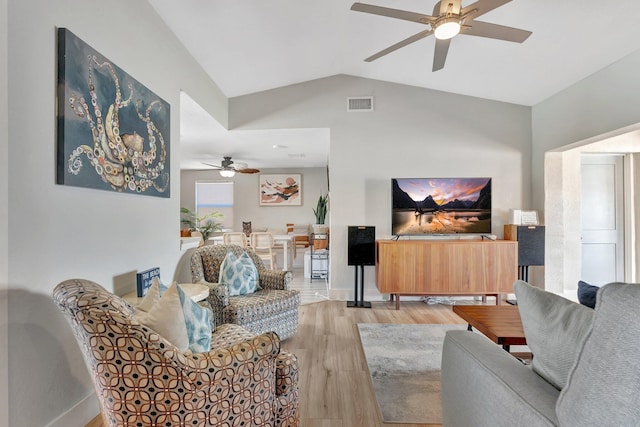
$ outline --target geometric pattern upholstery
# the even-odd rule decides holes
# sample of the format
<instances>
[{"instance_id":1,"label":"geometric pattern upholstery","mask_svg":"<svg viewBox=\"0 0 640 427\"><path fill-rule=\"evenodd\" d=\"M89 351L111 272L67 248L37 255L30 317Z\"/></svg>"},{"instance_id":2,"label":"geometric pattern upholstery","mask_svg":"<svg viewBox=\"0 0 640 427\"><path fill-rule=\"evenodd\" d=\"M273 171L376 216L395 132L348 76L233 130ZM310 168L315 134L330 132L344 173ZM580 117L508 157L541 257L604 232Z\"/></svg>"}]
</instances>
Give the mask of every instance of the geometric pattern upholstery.
<instances>
[{"instance_id":1,"label":"geometric pattern upholstery","mask_svg":"<svg viewBox=\"0 0 640 427\"><path fill-rule=\"evenodd\" d=\"M122 299L93 282L79 279L63 281L52 292L53 300L66 317L77 340L92 378L101 409L104 424L108 426L272 426L297 426L299 422L298 401L298 362L294 355L280 350L280 341L275 332L255 335L236 325L221 325L212 336L212 350L204 353L184 354L154 331L138 322L133 315L135 309Z\"/></svg>"},{"instance_id":2,"label":"geometric pattern upholstery","mask_svg":"<svg viewBox=\"0 0 640 427\"><path fill-rule=\"evenodd\" d=\"M298 310L300 303L300 291L288 289L292 278L291 272L266 269L263 261L250 249L235 245L207 245L196 249L191 259L191 267L192 283L204 283L210 287L209 302L213 310L217 326L228 322L238 324L254 334L260 334L270 331L275 331L282 340L289 338L296 333L298 325ZM234 296L230 296L228 286L217 283L219 279L220 267L228 252L232 252L237 258L244 252L252 259L257 270L260 290L249 294Z\"/></svg>"},{"instance_id":3,"label":"geometric pattern upholstery","mask_svg":"<svg viewBox=\"0 0 640 427\"><path fill-rule=\"evenodd\" d=\"M293 396L297 397L297 391L294 395L290 392L294 389L297 390L299 377L297 358L296 356L281 349L278 357L276 375L276 383L277 395L284 399L288 399ZM219 348L233 345L248 339L250 339L255 336L245 329L235 324L224 324L219 327L213 337L212 348Z\"/></svg>"}]
</instances>

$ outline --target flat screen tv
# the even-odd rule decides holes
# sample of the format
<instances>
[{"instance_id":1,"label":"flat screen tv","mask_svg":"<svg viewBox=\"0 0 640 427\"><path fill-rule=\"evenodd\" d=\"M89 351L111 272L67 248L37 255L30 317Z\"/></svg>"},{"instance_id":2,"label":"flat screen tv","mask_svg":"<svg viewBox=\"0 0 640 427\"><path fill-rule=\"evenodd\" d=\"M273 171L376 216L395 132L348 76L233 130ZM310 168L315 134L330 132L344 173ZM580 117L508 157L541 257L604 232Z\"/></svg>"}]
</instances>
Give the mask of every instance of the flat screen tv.
<instances>
[{"instance_id":1,"label":"flat screen tv","mask_svg":"<svg viewBox=\"0 0 640 427\"><path fill-rule=\"evenodd\" d=\"M491 233L491 178L393 178L392 183L392 235L399 235L486 234Z\"/></svg>"}]
</instances>

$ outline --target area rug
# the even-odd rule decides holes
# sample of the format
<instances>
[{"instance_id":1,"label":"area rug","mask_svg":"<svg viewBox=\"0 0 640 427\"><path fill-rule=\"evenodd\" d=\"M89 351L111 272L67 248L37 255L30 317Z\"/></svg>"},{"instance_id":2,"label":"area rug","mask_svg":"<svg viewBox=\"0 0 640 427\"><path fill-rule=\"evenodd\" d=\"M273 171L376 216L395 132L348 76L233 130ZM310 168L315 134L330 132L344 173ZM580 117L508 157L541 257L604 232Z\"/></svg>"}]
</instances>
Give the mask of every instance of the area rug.
<instances>
[{"instance_id":1,"label":"area rug","mask_svg":"<svg viewBox=\"0 0 640 427\"><path fill-rule=\"evenodd\" d=\"M374 389L378 405L385 423L442 424L440 388L440 370L443 339L446 331L454 329L466 329L466 325L442 324L379 324L359 323L358 327L361 341Z\"/></svg>"}]
</instances>

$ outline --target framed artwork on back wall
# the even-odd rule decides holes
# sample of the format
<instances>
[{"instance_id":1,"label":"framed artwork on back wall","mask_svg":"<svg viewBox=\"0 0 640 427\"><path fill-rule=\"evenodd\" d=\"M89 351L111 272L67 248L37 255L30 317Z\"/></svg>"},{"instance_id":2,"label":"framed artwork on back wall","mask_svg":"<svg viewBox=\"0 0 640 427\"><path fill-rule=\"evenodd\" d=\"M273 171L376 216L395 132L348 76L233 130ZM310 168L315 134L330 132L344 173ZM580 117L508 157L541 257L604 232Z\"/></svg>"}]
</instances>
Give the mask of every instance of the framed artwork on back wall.
<instances>
[{"instance_id":1,"label":"framed artwork on back wall","mask_svg":"<svg viewBox=\"0 0 640 427\"><path fill-rule=\"evenodd\" d=\"M260 187L260 206L300 206L302 199L301 174L262 174L259 179Z\"/></svg>"}]
</instances>

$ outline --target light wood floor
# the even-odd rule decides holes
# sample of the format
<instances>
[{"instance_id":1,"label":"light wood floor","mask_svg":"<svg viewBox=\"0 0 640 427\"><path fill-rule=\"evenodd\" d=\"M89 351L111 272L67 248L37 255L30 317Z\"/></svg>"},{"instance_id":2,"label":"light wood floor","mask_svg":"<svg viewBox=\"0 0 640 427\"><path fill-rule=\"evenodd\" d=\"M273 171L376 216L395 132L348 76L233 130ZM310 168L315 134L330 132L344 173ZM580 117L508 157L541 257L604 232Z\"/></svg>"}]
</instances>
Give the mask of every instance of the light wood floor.
<instances>
[{"instance_id":1,"label":"light wood floor","mask_svg":"<svg viewBox=\"0 0 640 427\"><path fill-rule=\"evenodd\" d=\"M465 323L446 305L428 305L422 302L403 302L399 311L394 310L393 303L374 302L371 309L361 308L347 308L345 301L323 301L300 306L299 329L296 336L282 342L282 347L298 356L300 367L300 402L301 426L306 427L366 427L377 426L398 427L417 427L423 424L382 424L366 363L359 339L357 323L444 323ZM103 427L99 416L86 426L90 427Z\"/></svg>"}]
</instances>

